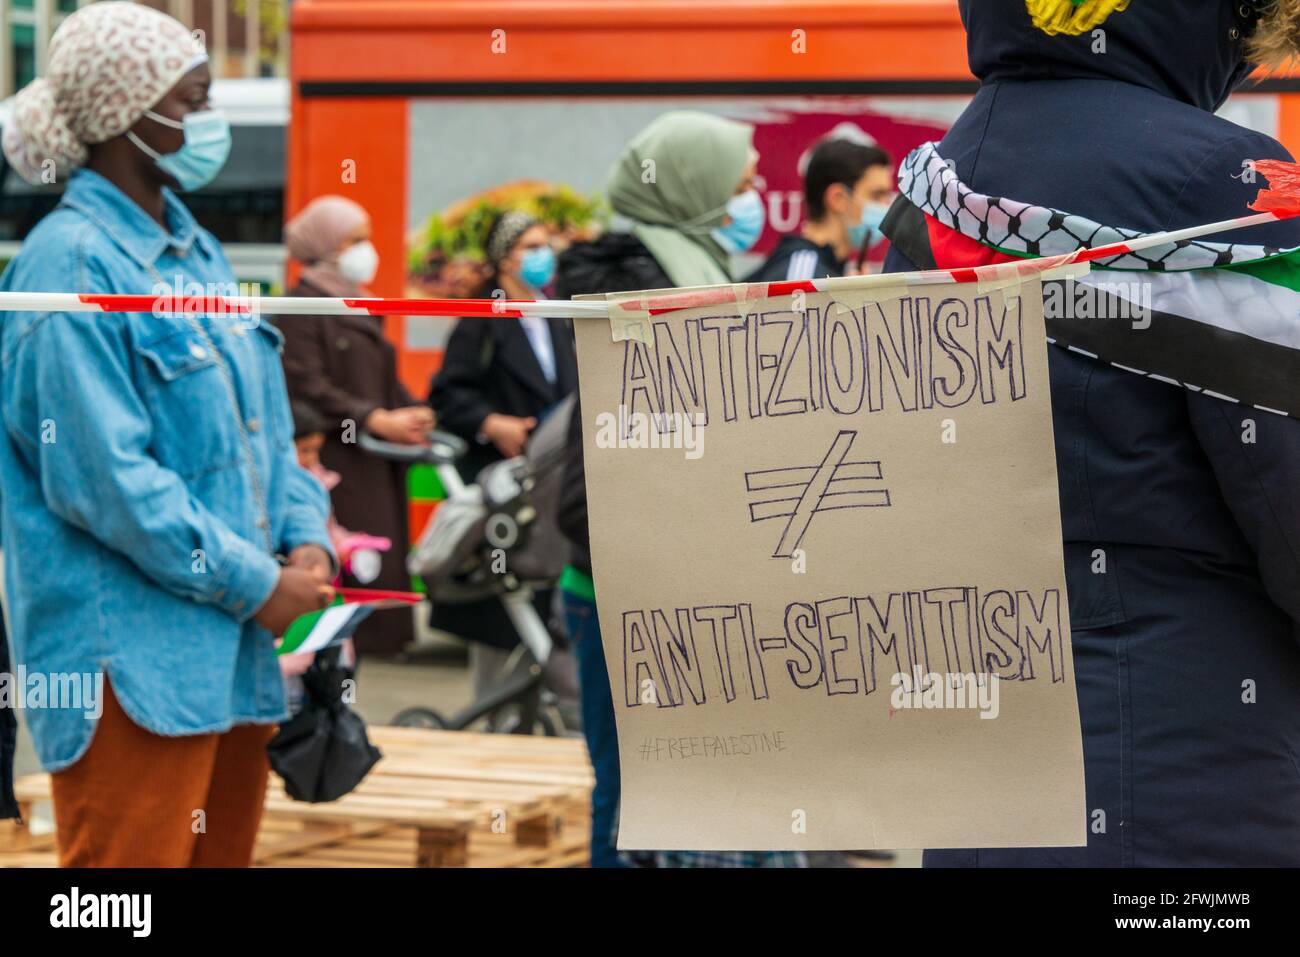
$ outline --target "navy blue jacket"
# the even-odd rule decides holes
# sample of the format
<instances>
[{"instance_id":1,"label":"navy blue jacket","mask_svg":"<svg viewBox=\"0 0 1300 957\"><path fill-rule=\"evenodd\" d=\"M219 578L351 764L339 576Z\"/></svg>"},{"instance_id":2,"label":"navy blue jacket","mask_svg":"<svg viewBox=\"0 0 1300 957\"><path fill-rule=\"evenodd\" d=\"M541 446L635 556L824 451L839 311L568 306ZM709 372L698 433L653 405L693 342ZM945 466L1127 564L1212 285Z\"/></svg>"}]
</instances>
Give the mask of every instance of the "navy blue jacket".
<instances>
[{"instance_id":1,"label":"navy blue jacket","mask_svg":"<svg viewBox=\"0 0 1300 957\"><path fill-rule=\"evenodd\" d=\"M1048 351L1075 664L1084 738L1089 837L1086 848L929 851L926 865L1148 866L1300 865L1300 422L1194 394L1053 348ZM961 0L972 70L981 80L980 91L939 146L962 180L977 192L1063 209L1109 225L1157 232L1241 215L1261 184L1242 182L1242 160L1290 157L1276 141L1216 117L1213 112L1248 72L1235 31L1250 30L1229 0L1166 0L1134 3L1099 25L1106 52L1097 52L1098 34L1051 37L1032 25L1023 0ZM1288 221L1215 239L1300 246L1300 223ZM916 268L895 250L885 264L888 272Z\"/></svg>"}]
</instances>

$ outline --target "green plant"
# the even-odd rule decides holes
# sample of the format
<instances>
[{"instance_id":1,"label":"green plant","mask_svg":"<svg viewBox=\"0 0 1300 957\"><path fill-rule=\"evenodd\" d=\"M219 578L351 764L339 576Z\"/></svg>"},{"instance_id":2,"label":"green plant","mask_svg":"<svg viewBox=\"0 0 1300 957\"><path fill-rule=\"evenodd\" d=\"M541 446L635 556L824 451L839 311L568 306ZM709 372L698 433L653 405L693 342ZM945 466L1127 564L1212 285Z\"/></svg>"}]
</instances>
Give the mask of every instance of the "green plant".
<instances>
[{"instance_id":1,"label":"green plant","mask_svg":"<svg viewBox=\"0 0 1300 957\"><path fill-rule=\"evenodd\" d=\"M584 196L568 186L559 185L525 196L512 203L495 202L485 199L478 201L450 224L438 213L431 214L425 222L417 240L408 251L408 269L413 275L435 273L445 262L456 259L484 260L486 236L493 222L503 213L511 209L518 209L528 213L556 232L586 228L606 218L605 208L598 198Z\"/></svg>"}]
</instances>

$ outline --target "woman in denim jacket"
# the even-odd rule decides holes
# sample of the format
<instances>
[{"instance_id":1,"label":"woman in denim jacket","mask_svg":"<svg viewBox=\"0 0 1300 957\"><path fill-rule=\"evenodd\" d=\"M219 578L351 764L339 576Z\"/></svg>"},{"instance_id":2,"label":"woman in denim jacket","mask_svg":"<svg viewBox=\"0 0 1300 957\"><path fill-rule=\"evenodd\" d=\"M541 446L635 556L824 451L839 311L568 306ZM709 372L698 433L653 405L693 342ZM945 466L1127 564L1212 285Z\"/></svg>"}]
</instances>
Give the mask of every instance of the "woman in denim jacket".
<instances>
[{"instance_id":1,"label":"woman in denim jacket","mask_svg":"<svg viewBox=\"0 0 1300 957\"><path fill-rule=\"evenodd\" d=\"M0 518L15 665L27 669L25 714L39 758L51 773L61 864L124 866L242 865L249 863L268 774L265 745L286 707L272 640L294 617L328 603L333 561L325 528L327 499L317 483L296 465L276 329L249 316L169 313L165 297L232 293L235 280L222 250L170 190L199 188L214 177L229 152L229 126L208 104L208 59L183 25L143 5L110 2L88 6L67 17L51 41L48 73L18 94L3 145L10 163L29 180L70 175L60 205L33 230L0 282L4 291L150 292L159 298L153 313L0 313Z\"/></svg>"}]
</instances>

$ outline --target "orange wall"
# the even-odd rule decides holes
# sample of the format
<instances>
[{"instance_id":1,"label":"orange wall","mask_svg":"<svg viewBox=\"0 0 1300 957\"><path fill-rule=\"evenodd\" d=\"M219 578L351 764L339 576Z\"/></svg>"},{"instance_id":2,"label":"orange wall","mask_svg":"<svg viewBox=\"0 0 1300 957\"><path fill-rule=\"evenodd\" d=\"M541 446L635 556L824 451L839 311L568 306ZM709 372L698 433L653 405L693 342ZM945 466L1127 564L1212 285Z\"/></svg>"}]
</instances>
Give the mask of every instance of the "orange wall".
<instances>
[{"instance_id":1,"label":"orange wall","mask_svg":"<svg viewBox=\"0 0 1300 957\"><path fill-rule=\"evenodd\" d=\"M760 0L337 0L296 0L291 9L295 35L310 35L307 44L294 43L294 75L314 79L467 80L770 79L968 79L963 35L955 0L801 0L795 3ZM493 52L493 30L505 30L506 52ZM792 50L793 30L805 31L806 52ZM365 56L356 56L362 42Z\"/></svg>"},{"instance_id":2,"label":"orange wall","mask_svg":"<svg viewBox=\"0 0 1300 957\"><path fill-rule=\"evenodd\" d=\"M291 217L313 198L333 192L353 199L370 213L375 228L372 238L380 257L380 268L372 287L377 295L400 296L405 272L403 230L406 215L407 107L405 98L300 98L295 90L292 101L291 142L285 213ZM386 317L386 332L396 343L401 341L402 317Z\"/></svg>"}]
</instances>

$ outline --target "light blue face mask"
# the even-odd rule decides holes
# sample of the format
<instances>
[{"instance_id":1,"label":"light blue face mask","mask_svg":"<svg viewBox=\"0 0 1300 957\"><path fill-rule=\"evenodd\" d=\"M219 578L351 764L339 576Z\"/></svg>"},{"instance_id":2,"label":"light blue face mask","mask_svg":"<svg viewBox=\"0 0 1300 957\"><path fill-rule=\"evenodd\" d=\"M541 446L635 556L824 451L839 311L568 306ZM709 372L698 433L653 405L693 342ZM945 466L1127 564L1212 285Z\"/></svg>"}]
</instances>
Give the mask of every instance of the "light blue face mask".
<instances>
[{"instance_id":1,"label":"light blue face mask","mask_svg":"<svg viewBox=\"0 0 1300 957\"><path fill-rule=\"evenodd\" d=\"M885 238L881 230L881 226L884 218L890 208L890 204L874 203L868 203L864 205L861 217L858 223L851 225L848 229L848 236L850 244L855 251L861 249L869 234L871 238L869 248L876 246Z\"/></svg>"},{"instance_id":2,"label":"light blue face mask","mask_svg":"<svg viewBox=\"0 0 1300 957\"><path fill-rule=\"evenodd\" d=\"M539 246L530 250L525 250L519 261L519 278L535 289L541 289L555 277L555 251L549 246Z\"/></svg>"},{"instance_id":3,"label":"light blue face mask","mask_svg":"<svg viewBox=\"0 0 1300 957\"><path fill-rule=\"evenodd\" d=\"M725 225L713 229L711 235L728 253L735 254L746 252L756 244L762 233L766 222L765 207L759 194L756 190L751 189L732 197L724 207L731 221Z\"/></svg>"},{"instance_id":4,"label":"light blue face mask","mask_svg":"<svg viewBox=\"0 0 1300 957\"><path fill-rule=\"evenodd\" d=\"M555 274L556 260L553 249L548 245L525 250L521 257L520 278L533 289L540 290L550 283Z\"/></svg>"},{"instance_id":5,"label":"light blue face mask","mask_svg":"<svg viewBox=\"0 0 1300 957\"><path fill-rule=\"evenodd\" d=\"M889 203L866 203L862 208L862 217L849 228L849 243L856 251L862 249L862 243L866 241L867 233L871 233L871 245L868 249L878 245L885 236L880 230L880 224L885 221L885 213L889 213Z\"/></svg>"},{"instance_id":6,"label":"light blue face mask","mask_svg":"<svg viewBox=\"0 0 1300 957\"><path fill-rule=\"evenodd\" d=\"M134 144L153 159L158 167L175 179L183 191L197 190L210 183L224 166L231 148L231 133L228 120L220 110L208 110L190 113L180 122L147 110L144 115L161 124L184 131L184 143L178 151L170 154L160 154L142 141L129 130L126 135Z\"/></svg>"}]
</instances>

